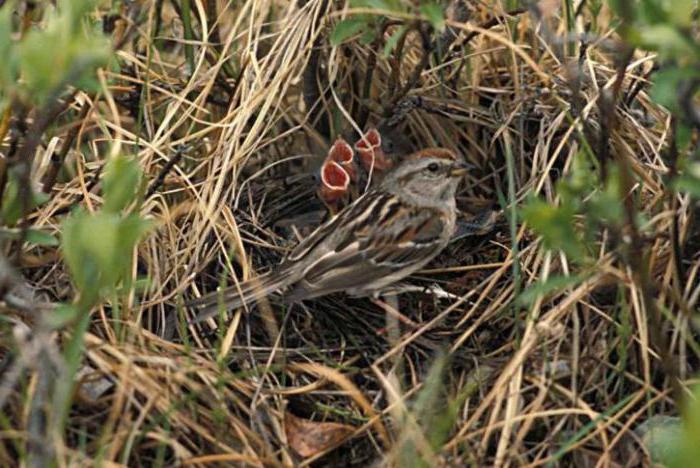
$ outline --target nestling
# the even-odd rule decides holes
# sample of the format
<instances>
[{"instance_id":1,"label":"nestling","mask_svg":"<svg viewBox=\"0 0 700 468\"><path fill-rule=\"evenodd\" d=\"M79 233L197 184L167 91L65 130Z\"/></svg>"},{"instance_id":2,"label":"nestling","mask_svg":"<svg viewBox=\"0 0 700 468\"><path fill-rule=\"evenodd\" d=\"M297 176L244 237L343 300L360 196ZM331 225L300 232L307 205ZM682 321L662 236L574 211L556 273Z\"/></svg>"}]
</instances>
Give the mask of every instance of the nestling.
<instances>
[{"instance_id":1,"label":"nestling","mask_svg":"<svg viewBox=\"0 0 700 468\"><path fill-rule=\"evenodd\" d=\"M326 158L323 163L320 170L320 184L317 192L318 196L332 215L336 215L346 203L349 198L354 198L356 191L354 184L357 180L357 169L355 164L353 151L349 144L342 138L338 138L331 147Z\"/></svg>"},{"instance_id":2,"label":"nestling","mask_svg":"<svg viewBox=\"0 0 700 468\"><path fill-rule=\"evenodd\" d=\"M188 305L199 308L199 314L192 322L197 322L216 315L220 307L231 310L270 294L278 294L287 302L296 302L341 291L353 296L379 296L382 290L423 267L445 247L455 230L456 213L455 192L468 167L451 151L438 147L417 152L407 157L393 170L388 173L378 187L364 194L314 231L310 236L297 245L276 269L251 281L203 296Z\"/></svg>"}]
</instances>

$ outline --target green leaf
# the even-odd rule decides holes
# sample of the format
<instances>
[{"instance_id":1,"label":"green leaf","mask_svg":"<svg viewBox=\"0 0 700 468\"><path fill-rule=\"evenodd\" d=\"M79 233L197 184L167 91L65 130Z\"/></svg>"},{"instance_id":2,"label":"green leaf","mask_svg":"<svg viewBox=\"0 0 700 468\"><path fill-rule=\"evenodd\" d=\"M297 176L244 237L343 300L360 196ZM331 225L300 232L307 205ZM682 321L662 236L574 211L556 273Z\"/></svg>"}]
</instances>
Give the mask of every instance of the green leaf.
<instances>
[{"instance_id":1,"label":"green leaf","mask_svg":"<svg viewBox=\"0 0 700 468\"><path fill-rule=\"evenodd\" d=\"M654 415L636 427L634 432L638 435L639 439L649 452L650 456L652 462L666 465L673 458L673 454L679 441L682 436L682 431L681 418L663 415Z\"/></svg>"},{"instance_id":2,"label":"green leaf","mask_svg":"<svg viewBox=\"0 0 700 468\"><path fill-rule=\"evenodd\" d=\"M109 161L107 166L103 184L104 200L104 204L103 208L106 212L117 213L124 209L135 200L141 178L141 170L139 164L135 159L122 156L117 156Z\"/></svg>"},{"instance_id":3,"label":"green leaf","mask_svg":"<svg viewBox=\"0 0 700 468\"><path fill-rule=\"evenodd\" d=\"M676 191L690 194L693 197L697 199L700 198L700 177L694 173L698 170L694 171L690 171L687 173L681 175L673 181L673 187ZM700 164L696 163L692 166L700 166Z\"/></svg>"},{"instance_id":4,"label":"green leaf","mask_svg":"<svg viewBox=\"0 0 700 468\"><path fill-rule=\"evenodd\" d=\"M693 12L696 1L694 0L672 0L672 5L668 11L669 17L677 26L685 28L691 26L693 21Z\"/></svg>"},{"instance_id":5,"label":"green leaf","mask_svg":"<svg viewBox=\"0 0 700 468\"><path fill-rule=\"evenodd\" d=\"M696 44L692 43L674 27L669 24L659 24L646 27L639 31L637 41L639 45L645 48L658 51L663 58L669 58L684 59L690 57L698 57L699 52Z\"/></svg>"},{"instance_id":6,"label":"green leaf","mask_svg":"<svg viewBox=\"0 0 700 468\"><path fill-rule=\"evenodd\" d=\"M535 198L528 201L522 210L523 217L530 227L542 237L545 247L554 250L562 250L573 259L581 259L585 251L580 236L575 227L574 218L575 212L574 207L568 204L562 204L562 206L555 206Z\"/></svg>"},{"instance_id":7,"label":"green leaf","mask_svg":"<svg viewBox=\"0 0 700 468\"><path fill-rule=\"evenodd\" d=\"M22 215L22 206L19 196L19 186L16 177L11 173L8 179L4 194L3 193L2 214L2 222L9 226L14 226Z\"/></svg>"},{"instance_id":8,"label":"green leaf","mask_svg":"<svg viewBox=\"0 0 700 468\"><path fill-rule=\"evenodd\" d=\"M668 23L668 15L659 0L640 0L638 6L637 10L640 26L645 25L643 26L665 23Z\"/></svg>"},{"instance_id":9,"label":"green leaf","mask_svg":"<svg viewBox=\"0 0 700 468\"><path fill-rule=\"evenodd\" d=\"M31 29L18 45L19 67L25 82L26 94L29 99L39 102L60 91L68 84L84 89L95 89L98 83L94 75L95 69L106 64L111 52L108 40L94 28L84 22L86 16L95 6L95 0L63 0L56 9L48 9L43 29Z\"/></svg>"},{"instance_id":10,"label":"green leaf","mask_svg":"<svg viewBox=\"0 0 700 468\"><path fill-rule=\"evenodd\" d=\"M331 44L334 46L338 46L350 38L363 31L367 26L367 22L365 18L356 17L340 21L335 27L330 37Z\"/></svg>"},{"instance_id":11,"label":"green leaf","mask_svg":"<svg viewBox=\"0 0 700 468\"><path fill-rule=\"evenodd\" d=\"M676 136L676 141L679 151L683 152L688 150L689 145L692 141L693 135L693 131L691 127L682 121L677 123Z\"/></svg>"},{"instance_id":12,"label":"green leaf","mask_svg":"<svg viewBox=\"0 0 700 468\"><path fill-rule=\"evenodd\" d=\"M582 198L587 194L595 187L599 177L594 173L591 161L584 151L579 151L574 157L569 177L562 182L558 189L559 194L563 189L576 198Z\"/></svg>"},{"instance_id":13,"label":"green leaf","mask_svg":"<svg viewBox=\"0 0 700 468\"><path fill-rule=\"evenodd\" d=\"M384 57L388 57L395 48L399 40L406 30L407 28L404 24L396 29L386 41L383 51Z\"/></svg>"},{"instance_id":14,"label":"green leaf","mask_svg":"<svg viewBox=\"0 0 700 468\"><path fill-rule=\"evenodd\" d=\"M420 8L420 12L424 15L436 31L443 32L445 28L445 19L443 7L438 4L430 2L432 3L425 3L421 4Z\"/></svg>"},{"instance_id":15,"label":"green leaf","mask_svg":"<svg viewBox=\"0 0 700 468\"><path fill-rule=\"evenodd\" d=\"M101 289L113 282L113 278L117 276L113 259L117 258L116 248L118 236L117 231L118 215L102 213L90 215L82 211L73 215L63 223L63 235L62 239L63 253L77 287L81 291L89 291L97 295Z\"/></svg>"},{"instance_id":16,"label":"green leaf","mask_svg":"<svg viewBox=\"0 0 700 468\"><path fill-rule=\"evenodd\" d=\"M3 62L0 68L0 86L6 91L16 85L17 75L17 59L15 51L14 42L12 38L12 8L6 6L0 10L0 57L2 57Z\"/></svg>"},{"instance_id":17,"label":"green leaf","mask_svg":"<svg viewBox=\"0 0 700 468\"><path fill-rule=\"evenodd\" d=\"M695 78L700 76L700 72L693 67L686 67L678 68L674 67L660 70L653 77L653 84L650 95L652 99L672 112L679 112L679 96L678 91L683 81Z\"/></svg>"},{"instance_id":18,"label":"green leaf","mask_svg":"<svg viewBox=\"0 0 700 468\"><path fill-rule=\"evenodd\" d=\"M369 27L363 31L359 39L360 44L363 45L368 45L375 41L377 34L376 28L372 27Z\"/></svg>"},{"instance_id":19,"label":"green leaf","mask_svg":"<svg viewBox=\"0 0 700 468\"><path fill-rule=\"evenodd\" d=\"M696 386L693 391L693 395L687 398L687 404L684 409L683 414L682 436L673 441L673 447L668 465L672 468L677 468L695 466L700 458L700 444L697 443L700 439L700 386Z\"/></svg>"},{"instance_id":20,"label":"green leaf","mask_svg":"<svg viewBox=\"0 0 700 468\"><path fill-rule=\"evenodd\" d=\"M624 213L622 201L619 194L621 193L619 171L618 165L610 166L609 173L603 190L597 191L591 196L587 206L587 213L594 221L609 224L613 224L622 225Z\"/></svg>"},{"instance_id":21,"label":"green leaf","mask_svg":"<svg viewBox=\"0 0 700 468\"><path fill-rule=\"evenodd\" d=\"M459 413L459 409L465 398L459 396L449 395L445 383L445 372L449 364L449 359L444 353L440 353L432 364L423 380L424 384L411 405L411 413L415 421L432 448L436 450L447 440ZM421 452L416 450L414 438L409 435L398 448L399 458L398 466L423 467L431 466L422 458ZM406 431L407 435L413 431Z\"/></svg>"},{"instance_id":22,"label":"green leaf","mask_svg":"<svg viewBox=\"0 0 700 468\"><path fill-rule=\"evenodd\" d=\"M26 240L29 242L37 245L48 246L55 246L59 245L58 239L53 235L43 231L32 229L27 230Z\"/></svg>"},{"instance_id":23,"label":"green leaf","mask_svg":"<svg viewBox=\"0 0 700 468\"><path fill-rule=\"evenodd\" d=\"M1 214L3 223L8 226L14 226L21 217L25 208L23 205L25 202L22 198L23 196L20 190L20 185L24 182L20 182L17 168L14 168L8 172L8 180L3 197ZM34 192L30 186L29 191L29 198L26 209L30 211L36 207L44 203L48 200L48 194Z\"/></svg>"},{"instance_id":24,"label":"green leaf","mask_svg":"<svg viewBox=\"0 0 700 468\"><path fill-rule=\"evenodd\" d=\"M101 212L91 215L79 210L63 223L62 250L73 279L81 293L88 292L97 297L112 290L130 274L133 251L138 242L153 225L151 221L141 219L137 214L131 214L125 217L118 213Z\"/></svg>"},{"instance_id":25,"label":"green leaf","mask_svg":"<svg viewBox=\"0 0 700 468\"><path fill-rule=\"evenodd\" d=\"M151 220L142 219L138 214L132 213L121 220L118 232L118 250L131 252L141 238L145 236L156 224ZM130 265L124 265L128 267Z\"/></svg>"}]
</instances>

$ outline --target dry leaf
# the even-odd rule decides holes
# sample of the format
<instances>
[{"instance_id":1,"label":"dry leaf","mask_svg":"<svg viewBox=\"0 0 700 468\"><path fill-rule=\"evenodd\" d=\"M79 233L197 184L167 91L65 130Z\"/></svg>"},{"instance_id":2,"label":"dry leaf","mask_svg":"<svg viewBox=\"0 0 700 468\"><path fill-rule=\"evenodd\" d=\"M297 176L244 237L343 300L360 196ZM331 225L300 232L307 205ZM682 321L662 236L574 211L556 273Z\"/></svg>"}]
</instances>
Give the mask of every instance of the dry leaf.
<instances>
[{"instance_id":1,"label":"dry leaf","mask_svg":"<svg viewBox=\"0 0 700 468\"><path fill-rule=\"evenodd\" d=\"M329 422L316 422L296 417L290 413L286 413L285 418L285 431L289 445L301 456L305 458L311 457L328 449L336 446L343 442L348 436L354 432L356 428L345 424Z\"/></svg>"}]
</instances>

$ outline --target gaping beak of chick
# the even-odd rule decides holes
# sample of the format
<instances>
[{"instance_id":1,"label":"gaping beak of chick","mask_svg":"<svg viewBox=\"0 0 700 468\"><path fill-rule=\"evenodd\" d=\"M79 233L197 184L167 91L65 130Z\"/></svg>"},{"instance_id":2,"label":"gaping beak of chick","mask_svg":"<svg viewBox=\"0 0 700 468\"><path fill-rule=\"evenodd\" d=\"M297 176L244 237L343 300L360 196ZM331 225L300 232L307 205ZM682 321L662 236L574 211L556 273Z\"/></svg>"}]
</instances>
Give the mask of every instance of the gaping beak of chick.
<instances>
[{"instance_id":1,"label":"gaping beak of chick","mask_svg":"<svg viewBox=\"0 0 700 468\"><path fill-rule=\"evenodd\" d=\"M389 169L393 166L393 162L385 155L381 147L382 142L380 132L376 129L372 128L364 134L362 138L355 143L355 148L358 152L361 163L365 170L369 172L373 169L376 171L385 171Z\"/></svg>"},{"instance_id":2,"label":"gaping beak of chick","mask_svg":"<svg viewBox=\"0 0 700 468\"><path fill-rule=\"evenodd\" d=\"M348 194L348 190L350 185L350 175L336 162L327 158L321 169L321 183L318 192L319 197L330 210L332 214L336 214L342 206L343 202Z\"/></svg>"},{"instance_id":3,"label":"gaping beak of chick","mask_svg":"<svg viewBox=\"0 0 700 468\"><path fill-rule=\"evenodd\" d=\"M357 180L357 172L354 160L354 152L352 148L343 138L339 137L330 149L326 159L335 162L345 170L353 183Z\"/></svg>"}]
</instances>

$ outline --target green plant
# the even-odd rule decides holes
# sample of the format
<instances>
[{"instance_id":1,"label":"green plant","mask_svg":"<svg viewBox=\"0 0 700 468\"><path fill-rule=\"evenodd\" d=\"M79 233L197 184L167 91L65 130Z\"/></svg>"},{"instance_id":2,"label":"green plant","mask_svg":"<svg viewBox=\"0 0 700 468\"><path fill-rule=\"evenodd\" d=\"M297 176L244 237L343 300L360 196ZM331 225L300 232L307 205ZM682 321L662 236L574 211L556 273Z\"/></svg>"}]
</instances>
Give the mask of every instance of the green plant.
<instances>
[{"instance_id":1,"label":"green plant","mask_svg":"<svg viewBox=\"0 0 700 468\"><path fill-rule=\"evenodd\" d=\"M43 19L34 26L21 26L26 23L16 24L14 7L16 2L8 2L0 8L0 54L3 58L3 66L0 72L0 108L5 125L0 125L0 140L4 140L12 115L19 121L18 127L12 135L12 141L7 156L8 163L0 169L1 222L7 227L13 227L48 198L34 190L30 178L30 172L36 150L45 131L54 123L54 119L63 109L60 99L77 90L96 91L99 85L95 70L107 64L111 54L110 42L96 29L97 25L89 18L97 3L95 0L61 0L55 6L45 5ZM18 240L43 241L41 236L28 236L29 228L24 224ZM34 113L33 123L29 126L25 121L25 116Z\"/></svg>"},{"instance_id":2,"label":"green plant","mask_svg":"<svg viewBox=\"0 0 700 468\"><path fill-rule=\"evenodd\" d=\"M31 214L49 200L49 195L36 190L32 172L35 155L47 132L78 91L97 93L102 89L96 70L109 64L112 47L91 15L98 6L98 0L60 0L54 5L47 3L36 10L26 7L26 16L17 22L18 2L6 2L0 9L0 51L4 62L0 74L0 107L3 123L0 127L0 141L5 139L13 116L17 123L10 135L10 144L0 169L0 196L3 240L15 243L20 252L26 242L37 245L54 245L58 243L55 237L30 225ZM28 448L29 464L44 465L53 458L53 441L63 440L63 429L72 404L76 376L82 362L84 341L92 310L99 304L109 304L115 319L119 319L120 299L134 290L132 263L134 248L152 224L139 214L140 202L143 191L142 172L137 160L123 156L113 156L107 160L101 182L103 202L101 209L91 213L78 208L61 223L60 247L75 289L73 300L42 311L37 317L32 342L35 363L21 356L18 366L35 366L38 383L32 393L28 431L33 444L42 443L41 450ZM64 337L60 350L53 337L57 332Z\"/></svg>"},{"instance_id":3,"label":"green plant","mask_svg":"<svg viewBox=\"0 0 700 468\"><path fill-rule=\"evenodd\" d=\"M350 4L351 8L376 10L377 13L365 13L355 14L350 17L339 22L335 27L330 38L332 44L338 45L354 37L359 37L361 43L368 44L377 39L378 30L377 26L382 14L394 14L402 18L413 17L425 19L436 31L442 32L445 28L445 21L444 8L437 3L429 2L421 2L417 8L397 0L352 0ZM395 48L402 36L406 33L408 26L404 24L392 31L391 36L385 41L384 56L388 56Z\"/></svg>"},{"instance_id":4,"label":"green plant","mask_svg":"<svg viewBox=\"0 0 700 468\"><path fill-rule=\"evenodd\" d=\"M63 223L61 245L63 255L68 266L77 292L75 302L60 307L52 321L55 327L73 323L73 330L64 354L68 377L58 383L60 389L56 393L56 405L63 410L59 420L62 424L70 403L69 396L73 381L72 377L78 369L85 332L89 323L90 313L94 306L108 299L118 323L119 293L129 293L134 286L131 279L132 253L138 242L152 226L152 222L142 219L138 212L140 194L142 194L141 171L136 161L119 155L109 161L105 174L103 190L104 202L102 209L94 214L78 209Z\"/></svg>"}]
</instances>

